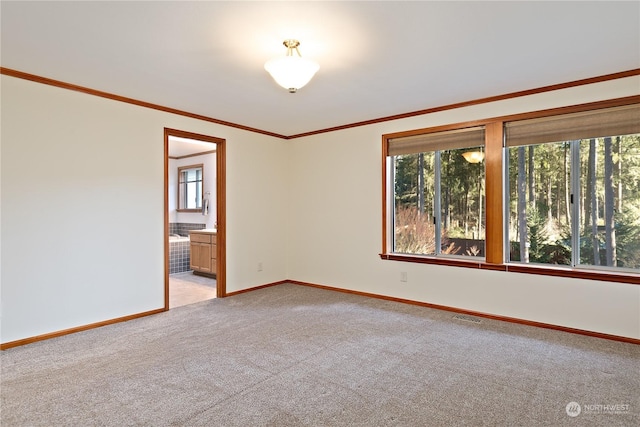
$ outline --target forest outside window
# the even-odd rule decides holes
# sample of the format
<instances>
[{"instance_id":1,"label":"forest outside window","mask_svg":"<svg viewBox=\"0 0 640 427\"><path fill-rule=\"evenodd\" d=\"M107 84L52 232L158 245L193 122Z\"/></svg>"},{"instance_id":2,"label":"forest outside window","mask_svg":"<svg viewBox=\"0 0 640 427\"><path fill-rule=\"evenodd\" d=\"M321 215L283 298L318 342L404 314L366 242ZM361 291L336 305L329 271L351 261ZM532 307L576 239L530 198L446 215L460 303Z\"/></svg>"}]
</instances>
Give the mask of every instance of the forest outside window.
<instances>
[{"instance_id":1,"label":"forest outside window","mask_svg":"<svg viewBox=\"0 0 640 427\"><path fill-rule=\"evenodd\" d=\"M640 284L640 102L640 95L618 99L425 129L383 135L383 214L382 259L433 264Z\"/></svg>"},{"instance_id":2,"label":"forest outside window","mask_svg":"<svg viewBox=\"0 0 640 427\"><path fill-rule=\"evenodd\" d=\"M624 106L555 116L508 122L505 126L507 152L508 198L507 208L508 240L505 250L511 262L548 264L639 272L640 266L640 105Z\"/></svg>"},{"instance_id":3,"label":"forest outside window","mask_svg":"<svg viewBox=\"0 0 640 427\"><path fill-rule=\"evenodd\" d=\"M467 128L390 138L387 145L388 196L389 215L389 238L392 252L398 254L442 256L462 256L483 258L485 249L485 229L484 214L485 210L484 127L478 126Z\"/></svg>"},{"instance_id":4,"label":"forest outside window","mask_svg":"<svg viewBox=\"0 0 640 427\"><path fill-rule=\"evenodd\" d=\"M178 211L185 212L198 212L202 209L203 189L203 164L178 167Z\"/></svg>"}]
</instances>

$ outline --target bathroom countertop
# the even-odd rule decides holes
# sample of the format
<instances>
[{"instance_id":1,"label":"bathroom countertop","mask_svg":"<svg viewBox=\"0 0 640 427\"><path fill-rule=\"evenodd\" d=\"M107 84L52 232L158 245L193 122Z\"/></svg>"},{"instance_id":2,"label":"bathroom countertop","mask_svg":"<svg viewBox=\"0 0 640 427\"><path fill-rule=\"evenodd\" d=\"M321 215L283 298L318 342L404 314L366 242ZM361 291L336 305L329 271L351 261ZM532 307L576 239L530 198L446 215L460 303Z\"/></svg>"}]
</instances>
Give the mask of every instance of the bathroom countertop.
<instances>
[{"instance_id":1,"label":"bathroom countertop","mask_svg":"<svg viewBox=\"0 0 640 427\"><path fill-rule=\"evenodd\" d=\"M192 230L190 230L190 235L191 233L210 234L217 234L217 229L210 228L210 229Z\"/></svg>"}]
</instances>

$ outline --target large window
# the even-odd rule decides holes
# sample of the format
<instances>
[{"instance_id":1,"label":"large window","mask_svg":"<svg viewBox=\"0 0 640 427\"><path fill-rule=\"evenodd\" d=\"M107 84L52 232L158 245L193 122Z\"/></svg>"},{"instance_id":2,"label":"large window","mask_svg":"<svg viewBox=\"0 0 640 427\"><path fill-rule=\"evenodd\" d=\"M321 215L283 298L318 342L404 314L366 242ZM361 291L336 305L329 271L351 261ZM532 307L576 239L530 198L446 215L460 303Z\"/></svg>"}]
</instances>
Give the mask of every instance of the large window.
<instances>
[{"instance_id":1,"label":"large window","mask_svg":"<svg viewBox=\"0 0 640 427\"><path fill-rule=\"evenodd\" d=\"M506 123L506 144L508 148L509 202L509 260L519 262L607 268L640 269L640 123L637 105L627 106L511 122Z\"/></svg>"},{"instance_id":2,"label":"large window","mask_svg":"<svg viewBox=\"0 0 640 427\"><path fill-rule=\"evenodd\" d=\"M517 115L437 128L383 135L384 162L383 259L451 265L636 283L640 283L640 105L637 97Z\"/></svg>"},{"instance_id":3,"label":"large window","mask_svg":"<svg viewBox=\"0 0 640 427\"><path fill-rule=\"evenodd\" d=\"M425 255L453 255L483 257L485 245L484 206L484 128L474 127L390 139L388 147L388 161L393 179L393 190L390 204L393 208L391 234L394 253Z\"/></svg>"}]
</instances>

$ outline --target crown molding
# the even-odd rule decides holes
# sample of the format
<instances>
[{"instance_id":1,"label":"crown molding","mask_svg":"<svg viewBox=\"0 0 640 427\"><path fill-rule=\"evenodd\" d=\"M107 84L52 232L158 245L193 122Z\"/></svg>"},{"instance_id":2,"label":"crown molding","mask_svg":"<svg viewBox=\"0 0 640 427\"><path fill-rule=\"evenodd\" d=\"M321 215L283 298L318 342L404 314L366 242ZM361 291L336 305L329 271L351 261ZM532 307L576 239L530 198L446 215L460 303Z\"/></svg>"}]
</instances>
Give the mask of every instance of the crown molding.
<instances>
[{"instance_id":1,"label":"crown molding","mask_svg":"<svg viewBox=\"0 0 640 427\"><path fill-rule=\"evenodd\" d=\"M114 94L89 88L0 66L0 74L83 93L169 113L256 133L282 139L289 140L347 129L412 117L481 104L493 102L574 87L634 76L640 75L640 68L589 78L520 91L441 106L393 115L301 133L290 135L285 135L251 127L210 117Z\"/></svg>"}]
</instances>

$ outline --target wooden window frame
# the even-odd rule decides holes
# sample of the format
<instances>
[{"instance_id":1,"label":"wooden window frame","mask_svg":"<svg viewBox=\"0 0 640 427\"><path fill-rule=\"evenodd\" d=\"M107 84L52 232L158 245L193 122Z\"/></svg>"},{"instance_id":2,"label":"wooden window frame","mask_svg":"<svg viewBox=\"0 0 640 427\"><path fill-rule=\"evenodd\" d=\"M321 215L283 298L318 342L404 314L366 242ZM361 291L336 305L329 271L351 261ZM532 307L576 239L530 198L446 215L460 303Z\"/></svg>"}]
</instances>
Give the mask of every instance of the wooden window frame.
<instances>
[{"instance_id":1,"label":"wooden window frame","mask_svg":"<svg viewBox=\"0 0 640 427\"><path fill-rule=\"evenodd\" d=\"M504 174L503 169L505 152L504 145L504 122L557 115L640 103L640 95L627 97L499 117L382 135L382 251L379 255L381 259L386 260L492 270L613 282L635 284L640 284L640 273L621 271L610 271L564 266L512 263L507 263L505 259L504 184ZM389 191L393 191L389 181L388 147L390 139L463 128L473 126L485 126L485 228L485 260L458 258L449 258L440 256L399 254L392 251L389 224L391 209L389 205Z\"/></svg>"},{"instance_id":2,"label":"wooden window frame","mask_svg":"<svg viewBox=\"0 0 640 427\"><path fill-rule=\"evenodd\" d=\"M484 150L486 142L486 130L484 125L476 122L466 122L453 125L431 128L426 133L419 130L386 135L383 139L383 155L385 164L385 182L387 182L387 188L392 188L394 184L386 174L392 166L387 160L396 155L417 153L416 150L425 149L424 153L429 152L434 153L462 149L472 149L479 146ZM417 254L393 253L402 256L423 256L465 261L469 260L478 261L485 257L445 254L441 253L441 244L439 235L441 227L439 220L438 206L437 201L434 214L435 234L435 254ZM458 147L449 135L461 136L463 142ZM442 184L436 172L436 201L439 188ZM393 206L388 205L387 218L392 218ZM389 242L393 241L393 237L385 231L385 235ZM405 138L410 140L408 147L403 145ZM478 137L478 133L485 134L484 139ZM439 164L437 153L435 163ZM438 136L445 135L443 140ZM389 252L391 252L391 244L389 244ZM388 192L385 197L389 197Z\"/></svg>"},{"instance_id":3,"label":"wooden window frame","mask_svg":"<svg viewBox=\"0 0 640 427\"><path fill-rule=\"evenodd\" d=\"M187 169L191 169L200 168L201 170L202 178L201 183L202 187L201 196L201 204L203 203L204 197L204 163L191 165L181 166L177 168L177 188L178 186L177 195L177 207L176 211L179 212L197 213L202 212L202 208L196 208L192 209L186 208L180 208L182 196L181 189L182 191L182 184L180 180L180 176L182 171Z\"/></svg>"}]
</instances>

